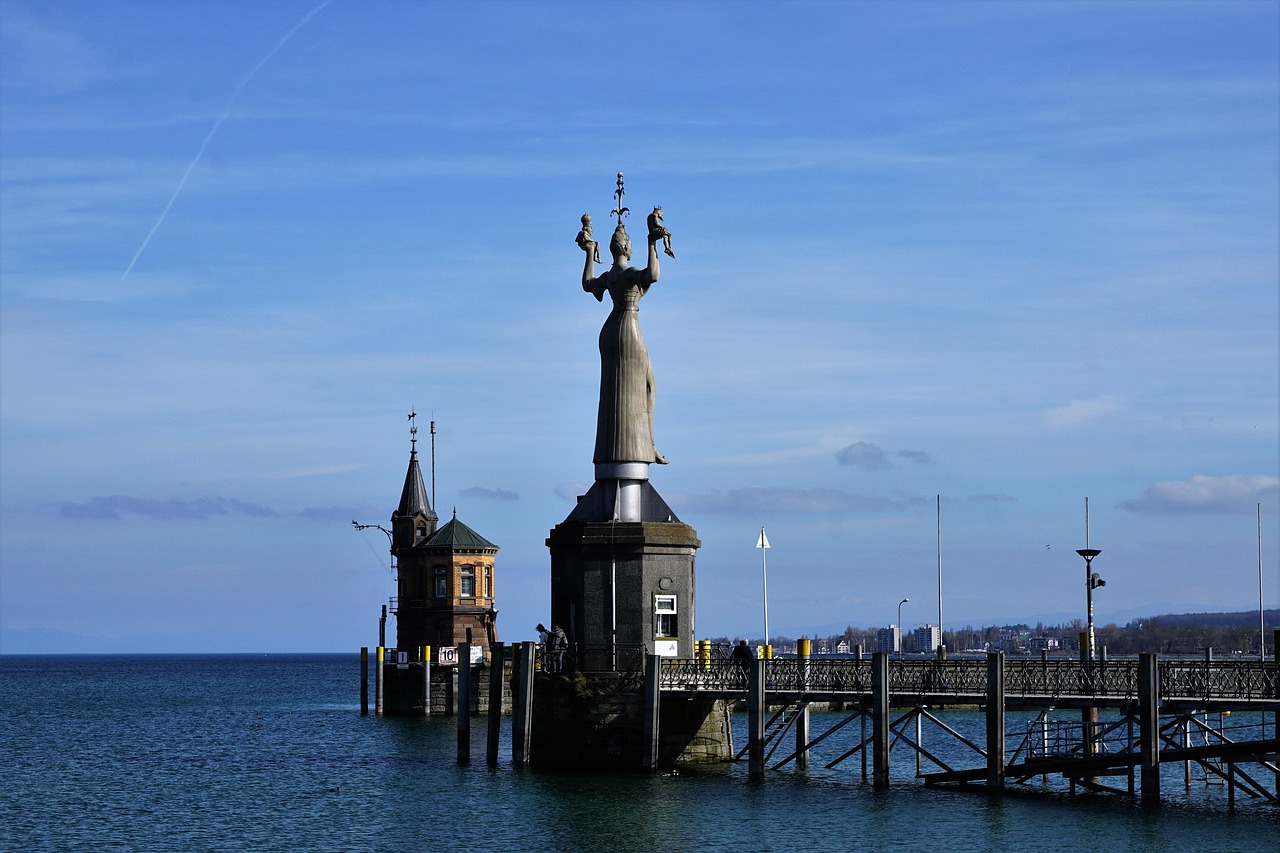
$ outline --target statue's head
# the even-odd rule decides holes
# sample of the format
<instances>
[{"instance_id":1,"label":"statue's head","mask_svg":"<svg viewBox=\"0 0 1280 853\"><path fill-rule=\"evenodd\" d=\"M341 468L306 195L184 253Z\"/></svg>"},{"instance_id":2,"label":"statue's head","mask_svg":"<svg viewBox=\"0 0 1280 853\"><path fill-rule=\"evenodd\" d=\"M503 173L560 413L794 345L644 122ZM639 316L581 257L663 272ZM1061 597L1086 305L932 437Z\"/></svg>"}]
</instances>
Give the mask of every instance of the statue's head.
<instances>
[{"instance_id":1,"label":"statue's head","mask_svg":"<svg viewBox=\"0 0 1280 853\"><path fill-rule=\"evenodd\" d=\"M629 260L632 252L630 239L623 225L620 222L615 229L611 238L610 245L610 251L615 260Z\"/></svg>"}]
</instances>

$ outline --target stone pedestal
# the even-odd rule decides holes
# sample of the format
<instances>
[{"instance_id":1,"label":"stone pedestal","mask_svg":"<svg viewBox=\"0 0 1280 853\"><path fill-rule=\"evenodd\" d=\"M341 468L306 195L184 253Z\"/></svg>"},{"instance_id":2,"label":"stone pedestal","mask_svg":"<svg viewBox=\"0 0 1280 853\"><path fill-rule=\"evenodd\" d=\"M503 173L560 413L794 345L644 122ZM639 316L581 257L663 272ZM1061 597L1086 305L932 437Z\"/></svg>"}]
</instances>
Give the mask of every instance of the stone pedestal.
<instances>
[{"instance_id":1,"label":"stone pedestal","mask_svg":"<svg viewBox=\"0 0 1280 853\"><path fill-rule=\"evenodd\" d=\"M586 672L640 671L646 654L685 658L694 657L695 555L701 544L693 528L675 519L668 509L662 521L581 521L573 514L552 530L546 542L551 554L551 619L565 630L570 643L565 667ZM661 503L646 481L647 491Z\"/></svg>"}]
</instances>

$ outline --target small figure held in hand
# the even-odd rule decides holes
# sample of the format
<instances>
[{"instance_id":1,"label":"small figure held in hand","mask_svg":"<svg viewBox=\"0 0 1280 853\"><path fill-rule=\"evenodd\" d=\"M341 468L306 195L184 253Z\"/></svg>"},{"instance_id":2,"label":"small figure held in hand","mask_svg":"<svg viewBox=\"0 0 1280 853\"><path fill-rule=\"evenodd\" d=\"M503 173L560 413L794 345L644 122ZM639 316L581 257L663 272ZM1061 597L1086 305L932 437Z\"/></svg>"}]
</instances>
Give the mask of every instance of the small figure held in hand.
<instances>
[{"instance_id":1,"label":"small figure held in hand","mask_svg":"<svg viewBox=\"0 0 1280 853\"><path fill-rule=\"evenodd\" d=\"M591 255L594 262L600 263L599 244L592 239L592 219L590 214L584 214L581 218L582 227L576 238L576 242L578 246Z\"/></svg>"},{"instance_id":2,"label":"small figure held in hand","mask_svg":"<svg viewBox=\"0 0 1280 853\"><path fill-rule=\"evenodd\" d=\"M675 257L672 247L672 234L662 223L663 215L662 206L656 206L653 211L647 218L649 237L651 242L656 241L659 237L662 239L664 252L671 257Z\"/></svg>"}]
</instances>

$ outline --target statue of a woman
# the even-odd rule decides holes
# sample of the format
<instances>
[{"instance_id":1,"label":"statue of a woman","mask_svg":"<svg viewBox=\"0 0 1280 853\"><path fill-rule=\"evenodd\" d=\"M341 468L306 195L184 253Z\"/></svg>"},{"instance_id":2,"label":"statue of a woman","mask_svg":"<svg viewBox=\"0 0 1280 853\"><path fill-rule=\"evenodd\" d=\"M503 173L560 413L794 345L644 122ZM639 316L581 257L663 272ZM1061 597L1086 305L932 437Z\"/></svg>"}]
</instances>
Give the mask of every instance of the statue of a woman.
<instances>
[{"instance_id":1,"label":"statue of a woman","mask_svg":"<svg viewBox=\"0 0 1280 853\"><path fill-rule=\"evenodd\" d=\"M638 321L638 302L660 275L656 243L662 237L651 232L648 239L648 265L643 269L626 266L631 257L631 240L620 221L610 240L613 266L598 277L594 275L594 261L591 246L583 246L586 256L582 282L583 289L601 302L606 292L611 296L613 307L600 332L601 379L594 463L637 462L666 464L667 460L655 449L653 437L654 376Z\"/></svg>"}]
</instances>

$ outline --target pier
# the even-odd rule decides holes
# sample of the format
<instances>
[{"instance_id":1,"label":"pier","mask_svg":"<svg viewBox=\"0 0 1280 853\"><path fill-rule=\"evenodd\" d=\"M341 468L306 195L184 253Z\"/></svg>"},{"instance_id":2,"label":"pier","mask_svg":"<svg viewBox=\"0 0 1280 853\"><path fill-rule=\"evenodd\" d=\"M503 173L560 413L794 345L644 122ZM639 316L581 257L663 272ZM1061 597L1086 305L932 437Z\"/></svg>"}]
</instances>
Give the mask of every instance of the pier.
<instances>
[{"instance_id":1,"label":"pier","mask_svg":"<svg viewBox=\"0 0 1280 853\"><path fill-rule=\"evenodd\" d=\"M1231 804L1238 792L1276 804L1280 782L1280 684L1277 661L1160 660L1156 654L1143 654L1136 660L1085 661L1007 659L999 652L982 659L900 660L879 652L867 660L768 659L739 663L704 658L695 660L648 659L660 670L656 682L662 700L677 701L695 696L746 702L749 740L738 756L747 756L751 778L764 778L767 769L807 766L811 746L841 732L856 731L851 748L825 766L831 768L860 755L864 778L870 757L872 784L887 786L891 750L900 744L915 752L918 777L925 783L996 792L1034 777L1059 774L1075 788L1139 795L1145 803L1159 802L1162 763L1195 764L1226 783ZM921 734L925 722L963 743L974 755L973 767L953 767L924 746ZM932 710L960 706L985 708L985 744L963 736L933 714ZM819 703L852 711L840 722L821 733L810 733L808 708ZM1205 724L1204 714L1258 711L1261 723L1224 730ZM1040 712L1026 732L1009 737L1004 725L1007 710L1028 709ZM1077 720L1049 719L1050 710L1080 709ZM1112 708L1120 719L1099 723L1094 712ZM1100 780L1114 776L1128 777L1123 790ZM791 733L793 749L780 751ZM924 773L924 760L937 769Z\"/></svg>"}]
</instances>

